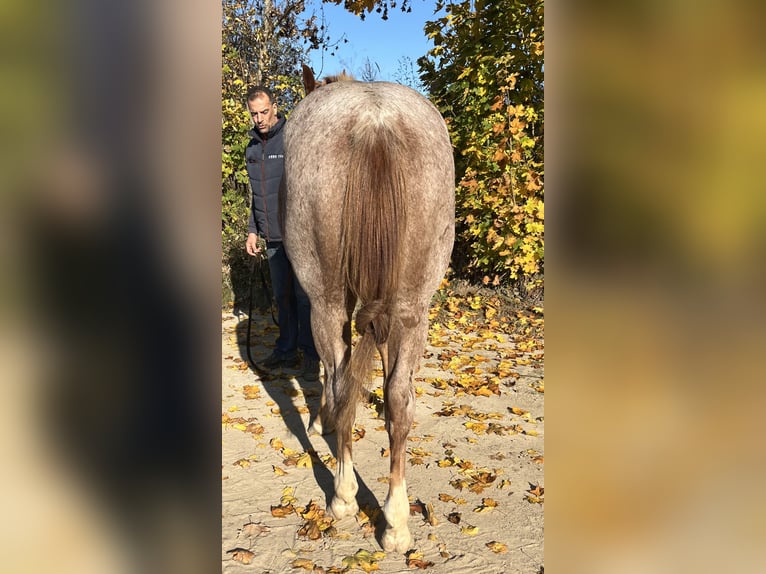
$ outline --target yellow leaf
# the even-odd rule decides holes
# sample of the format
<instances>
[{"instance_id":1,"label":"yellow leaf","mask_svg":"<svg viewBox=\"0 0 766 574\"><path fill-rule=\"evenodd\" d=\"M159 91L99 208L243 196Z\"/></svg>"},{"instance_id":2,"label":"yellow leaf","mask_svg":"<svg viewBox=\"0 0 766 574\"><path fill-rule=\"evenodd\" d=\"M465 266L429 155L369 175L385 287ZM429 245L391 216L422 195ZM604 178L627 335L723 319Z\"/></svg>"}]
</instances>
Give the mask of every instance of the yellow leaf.
<instances>
[{"instance_id":1,"label":"yellow leaf","mask_svg":"<svg viewBox=\"0 0 766 574\"><path fill-rule=\"evenodd\" d=\"M291 564L293 568L301 568L307 570L313 571L315 566L313 561L307 559L299 558L294 560Z\"/></svg>"},{"instance_id":2,"label":"yellow leaf","mask_svg":"<svg viewBox=\"0 0 766 574\"><path fill-rule=\"evenodd\" d=\"M475 526L470 525L466 525L461 527L461 533L466 535L469 536L474 536L478 534L479 530L479 528Z\"/></svg>"},{"instance_id":3,"label":"yellow leaf","mask_svg":"<svg viewBox=\"0 0 766 574\"><path fill-rule=\"evenodd\" d=\"M477 434L485 434L487 429L488 429L488 425L484 423L478 422L469 421L463 424L467 429L471 430Z\"/></svg>"},{"instance_id":4,"label":"yellow leaf","mask_svg":"<svg viewBox=\"0 0 766 574\"><path fill-rule=\"evenodd\" d=\"M494 541L486 544L486 545L492 552L499 553L504 553L508 551L507 545L499 542Z\"/></svg>"},{"instance_id":5,"label":"yellow leaf","mask_svg":"<svg viewBox=\"0 0 766 574\"><path fill-rule=\"evenodd\" d=\"M435 515L435 511L432 503L426 503L426 519L430 526L438 526L438 520Z\"/></svg>"},{"instance_id":6,"label":"yellow leaf","mask_svg":"<svg viewBox=\"0 0 766 574\"><path fill-rule=\"evenodd\" d=\"M279 518L283 518L291 514L296 510L294 508L291 504L287 506L271 506L271 512L272 516Z\"/></svg>"},{"instance_id":7,"label":"yellow leaf","mask_svg":"<svg viewBox=\"0 0 766 574\"><path fill-rule=\"evenodd\" d=\"M304 453L298 458L297 463L298 467L308 468L312 468L312 462L310 454Z\"/></svg>"},{"instance_id":8,"label":"yellow leaf","mask_svg":"<svg viewBox=\"0 0 766 574\"><path fill-rule=\"evenodd\" d=\"M276 450L280 450L284 448L284 446L282 442L279 438L272 438L269 443L271 447L275 449Z\"/></svg>"},{"instance_id":9,"label":"yellow leaf","mask_svg":"<svg viewBox=\"0 0 766 574\"><path fill-rule=\"evenodd\" d=\"M272 465L273 471L277 476L283 476L289 473L286 472L286 471L281 468L274 465Z\"/></svg>"}]
</instances>

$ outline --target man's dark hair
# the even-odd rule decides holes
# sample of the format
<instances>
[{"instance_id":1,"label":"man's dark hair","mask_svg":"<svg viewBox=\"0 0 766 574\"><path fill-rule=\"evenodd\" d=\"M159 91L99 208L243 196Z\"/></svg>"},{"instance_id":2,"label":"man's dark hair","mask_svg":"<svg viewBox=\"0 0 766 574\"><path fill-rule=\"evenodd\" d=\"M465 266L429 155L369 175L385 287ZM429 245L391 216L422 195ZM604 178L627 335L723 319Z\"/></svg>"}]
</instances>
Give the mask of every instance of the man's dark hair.
<instances>
[{"instance_id":1,"label":"man's dark hair","mask_svg":"<svg viewBox=\"0 0 766 574\"><path fill-rule=\"evenodd\" d=\"M263 86L254 86L248 89L246 97L246 101L250 101L256 97L262 94L266 95L271 103L275 102L274 96L270 89Z\"/></svg>"}]
</instances>

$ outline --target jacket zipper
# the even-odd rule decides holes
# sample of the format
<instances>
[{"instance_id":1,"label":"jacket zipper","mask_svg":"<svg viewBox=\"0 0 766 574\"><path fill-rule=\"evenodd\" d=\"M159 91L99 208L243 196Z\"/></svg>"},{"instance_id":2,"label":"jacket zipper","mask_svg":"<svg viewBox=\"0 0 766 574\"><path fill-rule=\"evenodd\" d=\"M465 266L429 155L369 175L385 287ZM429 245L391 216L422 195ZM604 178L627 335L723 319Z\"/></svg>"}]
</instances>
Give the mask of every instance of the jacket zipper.
<instances>
[{"instance_id":1,"label":"jacket zipper","mask_svg":"<svg viewBox=\"0 0 766 574\"><path fill-rule=\"evenodd\" d=\"M261 168L262 172L261 183L261 193L266 225L265 233L266 235L265 239L268 243L270 241L269 222L269 217L266 193L266 176L265 171L266 151L266 147L268 136L266 133L262 140L262 157Z\"/></svg>"}]
</instances>

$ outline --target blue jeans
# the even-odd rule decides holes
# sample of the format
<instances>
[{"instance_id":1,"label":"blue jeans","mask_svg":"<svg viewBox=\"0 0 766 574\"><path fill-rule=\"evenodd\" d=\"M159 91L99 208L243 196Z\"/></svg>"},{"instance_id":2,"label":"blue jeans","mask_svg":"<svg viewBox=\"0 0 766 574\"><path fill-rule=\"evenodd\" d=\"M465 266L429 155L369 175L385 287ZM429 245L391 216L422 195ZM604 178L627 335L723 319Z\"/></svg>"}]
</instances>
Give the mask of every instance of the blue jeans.
<instances>
[{"instance_id":1,"label":"blue jeans","mask_svg":"<svg viewBox=\"0 0 766 574\"><path fill-rule=\"evenodd\" d=\"M319 358L314 345L310 322L311 308L308 297L296 278L282 242L268 242L266 250L274 295L276 302L280 334L276 342L276 354L291 358L296 355L298 348L304 353L304 357L316 360Z\"/></svg>"}]
</instances>

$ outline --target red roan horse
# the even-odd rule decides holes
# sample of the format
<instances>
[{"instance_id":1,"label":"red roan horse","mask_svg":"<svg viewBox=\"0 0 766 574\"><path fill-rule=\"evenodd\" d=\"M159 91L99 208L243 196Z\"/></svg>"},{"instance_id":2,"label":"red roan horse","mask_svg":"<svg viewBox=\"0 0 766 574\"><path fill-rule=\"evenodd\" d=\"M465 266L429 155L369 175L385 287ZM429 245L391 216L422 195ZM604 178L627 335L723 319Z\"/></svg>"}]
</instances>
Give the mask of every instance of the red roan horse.
<instances>
[{"instance_id":1,"label":"red roan horse","mask_svg":"<svg viewBox=\"0 0 766 574\"><path fill-rule=\"evenodd\" d=\"M313 426L318 432L337 430L337 468L330 510L337 520L356 513L358 485L352 461L352 430L363 385L370 376L376 347L383 363L386 426L390 442L390 483L383 510L387 523L382 542L384 550L404 553L410 548L409 507L405 478L405 446L414 416L415 401L412 382L427 340L429 303L447 268L454 240L455 190L453 152L446 125L437 109L419 93L401 85L382 82L367 83L354 80L316 83L312 72L304 66L304 80L308 95L294 109L285 128L285 185L282 191L284 243L297 276L312 304L312 332L326 373L322 405ZM360 336L352 353L351 319L357 304L356 329Z\"/></svg>"}]
</instances>

